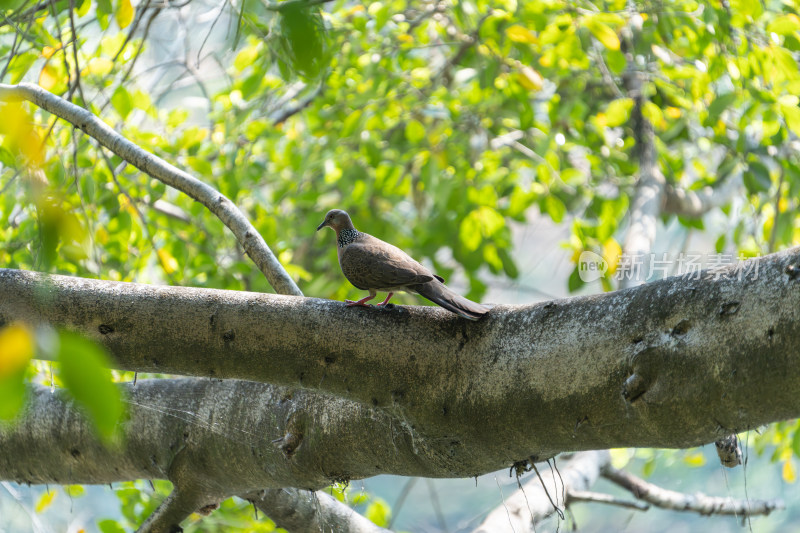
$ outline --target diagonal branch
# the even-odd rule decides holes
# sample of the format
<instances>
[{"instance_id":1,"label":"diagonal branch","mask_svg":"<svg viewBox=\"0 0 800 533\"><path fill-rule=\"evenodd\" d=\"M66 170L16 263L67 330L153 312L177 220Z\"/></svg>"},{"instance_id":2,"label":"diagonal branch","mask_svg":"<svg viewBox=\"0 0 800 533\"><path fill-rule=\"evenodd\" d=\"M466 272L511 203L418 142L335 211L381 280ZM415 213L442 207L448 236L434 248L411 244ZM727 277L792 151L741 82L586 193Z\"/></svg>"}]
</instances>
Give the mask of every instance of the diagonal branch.
<instances>
[{"instance_id":1,"label":"diagonal branch","mask_svg":"<svg viewBox=\"0 0 800 533\"><path fill-rule=\"evenodd\" d=\"M666 509L695 512L704 515L734 515L740 517L759 515L767 515L776 510L780 510L786 507L781 499L769 500L738 500L727 497L717 497L709 496L699 493L691 495L668 490L643 480L625 471L617 469L607 463L602 472L602 476L632 493L637 498L648 502L656 506Z\"/></svg>"},{"instance_id":2,"label":"diagonal branch","mask_svg":"<svg viewBox=\"0 0 800 533\"><path fill-rule=\"evenodd\" d=\"M379 527L349 507L323 491L304 491L292 488L269 489L248 494L243 497L251 502L273 520L277 526L295 533L317 533L324 531L351 533L390 533L386 529Z\"/></svg>"},{"instance_id":3,"label":"diagonal branch","mask_svg":"<svg viewBox=\"0 0 800 533\"><path fill-rule=\"evenodd\" d=\"M277 293L301 296L301 291L276 258L263 238L242 213L229 199L214 188L141 148L119 134L86 109L72 104L33 84L22 83L18 85L0 84L0 100L27 100L81 129L104 146L140 170L174 188L183 192L206 207L232 231L246 252L254 261Z\"/></svg>"}]
</instances>

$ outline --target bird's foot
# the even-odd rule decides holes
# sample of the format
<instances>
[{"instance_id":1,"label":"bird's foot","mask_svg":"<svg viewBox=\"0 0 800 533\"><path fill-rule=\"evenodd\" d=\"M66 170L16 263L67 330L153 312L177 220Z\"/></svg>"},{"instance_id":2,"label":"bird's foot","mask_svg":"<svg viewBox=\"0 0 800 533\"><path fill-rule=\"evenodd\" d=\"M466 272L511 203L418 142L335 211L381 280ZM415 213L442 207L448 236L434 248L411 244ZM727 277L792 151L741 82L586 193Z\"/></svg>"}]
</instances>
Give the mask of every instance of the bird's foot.
<instances>
[{"instance_id":1,"label":"bird's foot","mask_svg":"<svg viewBox=\"0 0 800 533\"><path fill-rule=\"evenodd\" d=\"M371 304L367 304L363 299L361 300L355 301L349 300L345 300L346 306L351 307L356 306L367 307L371 307Z\"/></svg>"},{"instance_id":2,"label":"bird's foot","mask_svg":"<svg viewBox=\"0 0 800 533\"><path fill-rule=\"evenodd\" d=\"M394 293L390 292L384 301L375 305L378 307L385 307L392 304L390 304L388 303L393 294Z\"/></svg>"}]
</instances>

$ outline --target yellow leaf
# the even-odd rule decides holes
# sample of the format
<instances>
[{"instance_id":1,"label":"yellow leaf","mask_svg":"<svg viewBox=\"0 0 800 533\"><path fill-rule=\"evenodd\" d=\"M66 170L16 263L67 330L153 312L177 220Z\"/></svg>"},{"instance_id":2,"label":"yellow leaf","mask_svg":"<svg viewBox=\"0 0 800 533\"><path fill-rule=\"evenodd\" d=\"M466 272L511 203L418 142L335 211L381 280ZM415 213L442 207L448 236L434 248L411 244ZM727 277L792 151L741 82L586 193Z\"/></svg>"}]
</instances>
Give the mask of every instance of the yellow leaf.
<instances>
[{"instance_id":1,"label":"yellow leaf","mask_svg":"<svg viewBox=\"0 0 800 533\"><path fill-rule=\"evenodd\" d=\"M794 483L797 478L796 470L794 466L793 461L790 459L784 462L782 470L782 476L784 480L788 483Z\"/></svg>"},{"instance_id":2,"label":"yellow leaf","mask_svg":"<svg viewBox=\"0 0 800 533\"><path fill-rule=\"evenodd\" d=\"M680 108L672 107L674 106L670 106L666 108L666 115L671 119L677 119L681 117L681 112Z\"/></svg>"},{"instance_id":3,"label":"yellow leaf","mask_svg":"<svg viewBox=\"0 0 800 533\"><path fill-rule=\"evenodd\" d=\"M56 51L57 51L61 48L61 44L59 42L59 45L54 48L49 46L44 46L42 50L42 57L46 59L50 59Z\"/></svg>"},{"instance_id":4,"label":"yellow leaf","mask_svg":"<svg viewBox=\"0 0 800 533\"><path fill-rule=\"evenodd\" d=\"M41 513L49 507L53 501L57 493L55 490L53 490L44 493L41 495L35 507L35 513Z\"/></svg>"},{"instance_id":5,"label":"yellow leaf","mask_svg":"<svg viewBox=\"0 0 800 533\"><path fill-rule=\"evenodd\" d=\"M586 21L586 26L603 46L610 50L620 50L620 41L615 31L607 25L594 19L591 18Z\"/></svg>"},{"instance_id":6,"label":"yellow leaf","mask_svg":"<svg viewBox=\"0 0 800 533\"><path fill-rule=\"evenodd\" d=\"M38 84L46 90L51 91L59 82L57 70L53 66L49 64L45 64L40 73Z\"/></svg>"},{"instance_id":7,"label":"yellow leaf","mask_svg":"<svg viewBox=\"0 0 800 533\"><path fill-rule=\"evenodd\" d=\"M506 30L507 35L511 41L515 42L531 44L535 44L538 40L537 36L532 32L526 28L520 25L513 25Z\"/></svg>"},{"instance_id":8,"label":"yellow leaf","mask_svg":"<svg viewBox=\"0 0 800 533\"><path fill-rule=\"evenodd\" d=\"M694 467L699 467L704 465L706 461L705 460L705 456L700 452L695 452L684 457L684 462L688 465Z\"/></svg>"},{"instance_id":9,"label":"yellow leaf","mask_svg":"<svg viewBox=\"0 0 800 533\"><path fill-rule=\"evenodd\" d=\"M159 249L157 252L158 257L162 266L162 267L167 274L172 274L177 270L179 265L177 261L170 253L163 249Z\"/></svg>"},{"instance_id":10,"label":"yellow leaf","mask_svg":"<svg viewBox=\"0 0 800 533\"><path fill-rule=\"evenodd\" d=\"M633 450L626 448L616 448L609 450L611 458L611 463L614 468L621 469L625 467L633 456Z\"/></svg>"},{"instance_id":11,"label":"yellow leaf","mask_svg":"<svg viewBox=\"0 0 800 533\"><path fill-rule=\"evenodd\" d=\"M128 212L132 216L138 216L135 208L132 204L128 196L122 193L118 193L118 202L120 206L120 210Z\"/></svg>"},{"instance_id":12,"label":"yellow leaf","mask_svg":"<svg viewBox=\"0 0 800 533\"><path fill-rule=\"evenodd\" d=\"M115 14L115 18L121 30L125 28L133 21L135 11L130 1L130 0L120 0L118 8Z\"/></svg>"},{"instance_id":13,"label":"yellow leaf","mask_svg":"<svg viewBox=\"0 0 800 533\"><path fill-rule=\"evenodd\" d=\"M44 149L43 142L33 126L34 122L33 118L23 107L21 103L10 103L0 106L0 139L3 145L13 153L22 155L28 164L39 167L44 160Z\"/></svg>"},{"instance_id":14,"label":"yellow leaf","mask_svg":"<svg viewBox=\"0 0 800 533\"><path fill-rule=\"evenodd\" d=\"M611 237L604 242L602 256L608 264L608 275L613 275L615 272L619 262L622 252L620 244L612 237Z\"/></svg>"},{"instance_id":15,"label":"yellow leaf","mask_svg":"<svg viewBox=\"0 0 800 533\"><path fill-rule=\"evenodd\" d=\"M537 71L530 67L524 66L520 71L517 76L520 84L526 89L530 91L537 91L541 89L543 80L541 75Z\"/></svg>"},{"instance_id":16,"label":"yellow leaf","mask_svg":"<svg viewBox=\"0 0 800 533\"><path fill-rule=\"evenodd\" d=\"M0 378L4 378L16 373L26 366L32 357L34 352L34 340L32 331L25 325L17 322L9 325L0 330Z\"/></svg>"},{"instance_id":17,"label":"yellow leaf","mask_svg":"<svg viewBox=\"0 0 800 533\"><path fill-rule=\"evenodd\" d=\"M94 75L103 76L111 72L113 68L113 63L110 59L103 57L95 57L90 60L87 65L86 69L83 71Z\"/></svg>"}]
</instances>

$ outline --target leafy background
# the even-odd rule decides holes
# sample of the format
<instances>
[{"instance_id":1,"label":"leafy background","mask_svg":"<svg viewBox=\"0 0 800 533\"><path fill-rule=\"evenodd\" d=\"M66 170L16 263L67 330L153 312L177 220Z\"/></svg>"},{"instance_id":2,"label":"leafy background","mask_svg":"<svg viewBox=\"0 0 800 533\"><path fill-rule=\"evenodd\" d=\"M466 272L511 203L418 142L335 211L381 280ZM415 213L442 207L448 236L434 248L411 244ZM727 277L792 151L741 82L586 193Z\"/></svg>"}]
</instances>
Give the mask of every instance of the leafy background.
<instances>
[{"instance_id":1,"label":"leafy background","mask_svg":"<svg viewBox=\"0 0 800 533\"><path fill-rule=\"evenodd\" d=\"M797 207L800 190L800 71L800 18L794 1L584 1L346 2L165 2L118 0L52 1L11 0L0 3L0 83L31 81L88 109L136 143L216 187L242 208L307 296L341 299L359 295L338 273L332 235L313 231L328 208L347 208L358 227L394 243L430 265L470 298L502 302L531 302L571 293L613 290L639 168L631 115L635 103L624 82L631 71L644 76L642 113L654 129L658 165L669 187L720 194L719 207L693 218L662 212L657 252L694 251L752 256L800 243ZM0 266L106 279L258 291L271 290L224 226L201 206L112 156L75 128L31 106L5 102L0 113ZM78 397L85 386L70 381L69 352L83 341L61 337L61 352L48 353L46 334L19 330L0 346L0 390L14 398L25 379L65 385ZM751 495L794 484L800 444L795 421L750 433L748 449L761 467L747 470ZM637 450L631 468L662 472L667 486L682 478L712 493L743 494L730 473L721 486L713 453ZM132 526L166 489L138 482L113 486L121 510L99 525L104 532ZM31 514L51 521L58 501L77 501L84 488L29 492ZM584 249L605 255L612 267L600 281L585 286L577 275L577 258ZM226 523L255 528L251 509L229 501L202 530ZM778 529L797 515L795 510L759 522L759 530ZM364 505L379 521L387 506L371 497ZM7 484L2 506L15 508L9 493L27 489ZM105 355L97 354L96 383L104 381ZM405 481L391 477L382 490L388 495ZM628 519L625 513L608 519L618 527ZM131 373L110 372L116 380L132 380ZM708 488L699 481L714 475L718 482ZM34 353L57 362L28 361ZM399 296L401 303L422 303L412 297Z\"/></svg>"}]
</instances>

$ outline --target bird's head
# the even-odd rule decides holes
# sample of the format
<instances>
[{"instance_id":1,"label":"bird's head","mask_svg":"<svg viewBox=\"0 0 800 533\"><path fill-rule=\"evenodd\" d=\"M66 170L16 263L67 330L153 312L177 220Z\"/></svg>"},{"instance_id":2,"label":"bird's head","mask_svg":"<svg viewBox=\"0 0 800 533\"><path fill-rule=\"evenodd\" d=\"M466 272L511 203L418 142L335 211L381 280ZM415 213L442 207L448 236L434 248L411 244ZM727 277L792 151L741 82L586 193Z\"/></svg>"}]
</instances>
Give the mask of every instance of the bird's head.
<instances>
[{"instance_id":1,"label":"bird's head","mask_svg":"<svg viewBox=\"0 0 800 533\"><path fill-rule=\"evenodd\" d=\"M327 213L324 220L317 228L317 232L324 227L330 227L338 233L343 229L355 229L347 212L339 209L333 209Z\"/></svg>"}]
</instances>

